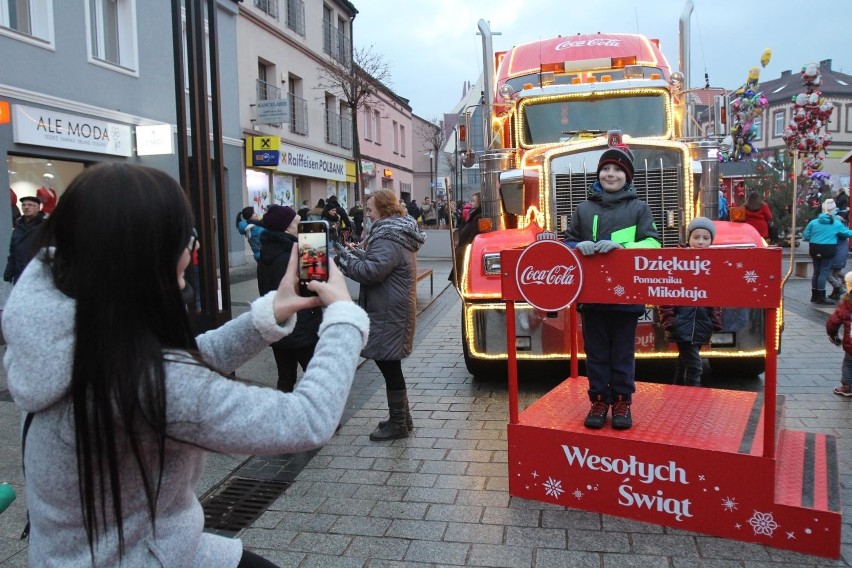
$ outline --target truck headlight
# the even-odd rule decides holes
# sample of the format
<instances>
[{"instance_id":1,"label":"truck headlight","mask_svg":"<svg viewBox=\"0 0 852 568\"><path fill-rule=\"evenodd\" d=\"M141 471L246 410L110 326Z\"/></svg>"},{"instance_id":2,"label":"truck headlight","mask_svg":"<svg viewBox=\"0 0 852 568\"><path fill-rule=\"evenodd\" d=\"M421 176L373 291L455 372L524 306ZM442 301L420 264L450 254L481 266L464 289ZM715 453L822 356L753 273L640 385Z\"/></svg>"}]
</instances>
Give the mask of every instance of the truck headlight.
<instances>
[{"instance_id":1,"label":"truck headlight","mask_svg":"<svg viewBox=\"0 0 852 568\"><path fill-rule=\"evenodd\" d=\"M486 274L492 275L499 274L501 270L501 262L499 253L493 253L489 254L484 254L484 270Z\"/></svg>"}]
</instances>

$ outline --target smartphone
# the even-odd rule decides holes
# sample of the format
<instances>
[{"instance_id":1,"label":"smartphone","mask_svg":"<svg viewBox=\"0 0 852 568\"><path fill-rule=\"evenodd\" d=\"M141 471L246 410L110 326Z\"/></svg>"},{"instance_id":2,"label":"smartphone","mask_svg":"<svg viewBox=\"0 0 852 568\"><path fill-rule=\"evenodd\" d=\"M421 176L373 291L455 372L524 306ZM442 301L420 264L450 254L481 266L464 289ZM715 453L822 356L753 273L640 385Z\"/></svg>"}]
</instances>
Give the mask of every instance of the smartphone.
<instances>
[{"instance_id":1,"label":"smartphone","mask_svg":"<svg viewBox=\"0 0 852 568\"><path fill-rule=\"evenodd\" d=\"M329 225L327 221L303 221L299 223L298 247L299 261L299 293L303 296L313 296L317 294L307 289L307 283L313 280L327 281L329 276Z\"/></svg>"}]
</instances>

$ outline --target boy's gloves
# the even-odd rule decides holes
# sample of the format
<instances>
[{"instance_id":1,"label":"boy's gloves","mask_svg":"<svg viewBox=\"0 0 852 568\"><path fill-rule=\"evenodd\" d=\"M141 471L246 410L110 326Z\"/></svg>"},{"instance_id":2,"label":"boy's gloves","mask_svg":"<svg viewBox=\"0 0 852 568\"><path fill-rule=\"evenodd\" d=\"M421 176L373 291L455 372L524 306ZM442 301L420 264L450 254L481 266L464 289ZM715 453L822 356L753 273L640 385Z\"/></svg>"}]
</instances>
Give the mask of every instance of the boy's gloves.
<instances>
[{"instance_id":1,"label":"boy's gloves","mask_svg":"<svg viewBox=\"0 0 852 568\"><path fill-rule=\"evenodd\" d=\"M599 253L604 253L604 254L616 249L623 248L620 244L610 240L602 240L595 243L595 251Z\"/></svg>"},{"instance_id":2,"label":"boy's gloves","mask_svg":"<svg viewBox=\"0 0 852 568\"><path fill-rule=\"evenodd\" d=\"M577 244L575 248L581 252L585 256L590 256L595 254L595 250L596 246L594 242L590 241L582 241Z\"/></svg>"},{"instance_id":3,"label":"boy's gloves","mask_svg":"<svg viewBox=\"0 0 852 568\"><path fill-rule=\"evenodd\" d=\"M837 346L841 346L842 344L842 340L838 337L834 335L829 335L829 339L833 344Z\"/></svg>"}]
</instances>

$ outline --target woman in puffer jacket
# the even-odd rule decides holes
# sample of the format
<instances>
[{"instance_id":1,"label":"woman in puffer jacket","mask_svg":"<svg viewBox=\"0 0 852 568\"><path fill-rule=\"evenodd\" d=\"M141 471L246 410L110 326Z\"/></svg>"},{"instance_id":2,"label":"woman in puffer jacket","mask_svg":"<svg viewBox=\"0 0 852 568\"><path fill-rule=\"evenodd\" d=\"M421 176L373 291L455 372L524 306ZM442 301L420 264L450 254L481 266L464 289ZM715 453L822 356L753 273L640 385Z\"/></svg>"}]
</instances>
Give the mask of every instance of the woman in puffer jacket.
<instances>
[{"instance_id":1,"label":"woman in puffer jacket","mask_svg":"<svg viewBox=\"0 0 852 568\"><path fill-rule=\"evenodd\" d=\"M829 198L822 203L822 213L815 219L809 222L803 233L803 239L809 242L809 253L811 257L813 266L812 285L812 296L810 300L812 303L833 305L834 301L827 299L825 289L832 262L837 250L838 236L852 237L852 230L848 229L836 215L837 208L834 200Z\"/></svg>"},{"instance_id":2,"label":"woman in puffer jacket","mask_svg":"<svg viewBox=\"0 0 852 568\"><path fill-rule=\"evenodd\" d=\"M417 252L425 241L425 236L392 191L381 188L370 195L365 206L365 215L373 222L362 250L353 245L349 251L337 244L335 261L346 276L360 283L359 305L366 310L370 320L370 340L360 355L374 360L385 378L390 419L380 422L375 431L370 434L370 440L381 441L407 437L413 424L409 408L407 389L400 361L409 356L412 350L416 317L416 298Z\"/></svg>"}]
</instances>

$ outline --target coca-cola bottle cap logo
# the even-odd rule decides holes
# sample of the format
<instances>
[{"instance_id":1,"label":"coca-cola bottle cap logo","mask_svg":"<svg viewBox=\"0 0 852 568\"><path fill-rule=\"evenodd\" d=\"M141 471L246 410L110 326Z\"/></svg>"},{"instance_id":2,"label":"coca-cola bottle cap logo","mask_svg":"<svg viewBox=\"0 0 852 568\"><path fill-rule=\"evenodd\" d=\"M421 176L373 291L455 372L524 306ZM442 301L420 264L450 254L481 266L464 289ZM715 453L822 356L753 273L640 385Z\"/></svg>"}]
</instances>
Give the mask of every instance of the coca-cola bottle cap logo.
<instances>
[{"instance_id":1,"label":"coca-cola bottle cap logo","mask_svg":"<svg viewBox=\"0 0 852 568\"><path fill-rule=\"evenodd\" d=\"M544 311L557 311L565 308L575 301L582 287L582 270L578 259L573 251L559 241L543 240L529 245L520 255L516 269L516 282L521 295L529 304Z\"/></svg>"}]
</instances>

